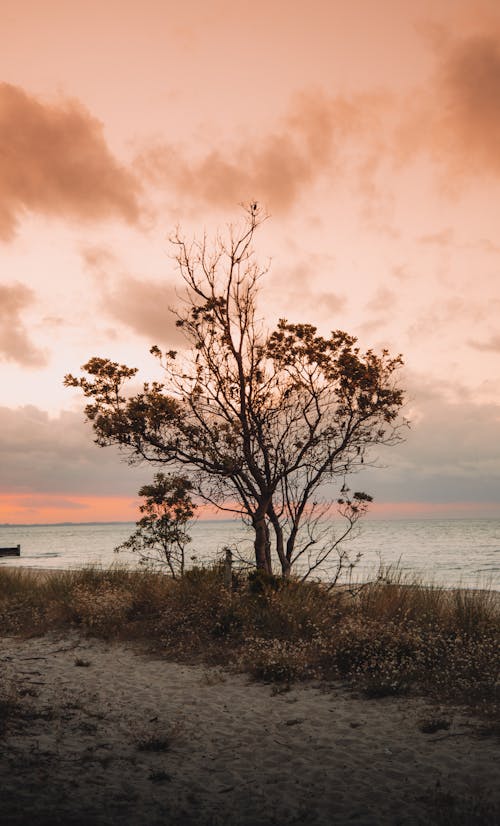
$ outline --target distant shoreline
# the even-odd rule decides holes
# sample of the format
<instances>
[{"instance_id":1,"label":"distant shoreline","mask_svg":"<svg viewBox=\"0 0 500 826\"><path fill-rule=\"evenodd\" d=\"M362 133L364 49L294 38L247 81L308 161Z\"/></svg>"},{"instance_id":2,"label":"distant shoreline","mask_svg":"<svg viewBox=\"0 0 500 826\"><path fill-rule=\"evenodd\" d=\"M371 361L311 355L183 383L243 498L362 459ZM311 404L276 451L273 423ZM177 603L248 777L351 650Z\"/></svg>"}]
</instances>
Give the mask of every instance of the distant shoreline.
<instances>
[{"instance_id":1,"label":"distant shoreline","mask_svg":"<svg viewBox=\"0 0 500 826\"><path fill-rule=\"evenodd\" d=\"M381 522L468 522L500 522L500 513L496 516L473 516L447 515L437 516L433 514L404 516L399 515L387 516L379 516L370 514L364 519L364 523ZM0 523L0 529L5 528L10 529L43 527L41 528L92 526L121 525L136 525L135 520L110 520L108 521L66 522L44 523ZM195 523L241 523L240 518L236 517L224 517L198 518ZM337 518L332 515L332 519Z\"/></svg>"}]
</instances>

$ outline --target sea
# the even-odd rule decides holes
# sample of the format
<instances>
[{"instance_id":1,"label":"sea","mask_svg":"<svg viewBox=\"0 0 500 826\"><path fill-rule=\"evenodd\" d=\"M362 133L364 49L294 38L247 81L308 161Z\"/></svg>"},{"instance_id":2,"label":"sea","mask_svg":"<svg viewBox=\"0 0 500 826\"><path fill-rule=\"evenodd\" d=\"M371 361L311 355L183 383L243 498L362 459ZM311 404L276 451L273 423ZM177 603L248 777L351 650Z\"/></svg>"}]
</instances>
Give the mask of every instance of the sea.
<instances>
[{"instance_id":1,"label":"sea","mask_svg":"<svg viewBox=\"0 0 500 826\"><path fill-rule=\"evenodd\" d=\"M410 577L416 576L426 583L448 587L489 588L500 591L500 519L492 518L464 519L366 519L342 546L354 561L359 554L359 560L350 575L358 581L369 581L381 567L397 567ZM138 567L138 558L130 552L115 552L115 548L125 541L135 529L135 523L86 523L81 524L31 525L0 525L0 548L21 545L21 557L0 557L0 565L53 569L77 569L91 565L105 567L116 564ZM220 557L229 546L237 558L252 559L252 532L237 520L199 520L191 527L191 540L186 553L188 565L207 563ZM315 578L330 581L335 567L335 554L328 564L313 573ZM341 526L332 521L332 534Z\"/></svg>"}]
</instances>

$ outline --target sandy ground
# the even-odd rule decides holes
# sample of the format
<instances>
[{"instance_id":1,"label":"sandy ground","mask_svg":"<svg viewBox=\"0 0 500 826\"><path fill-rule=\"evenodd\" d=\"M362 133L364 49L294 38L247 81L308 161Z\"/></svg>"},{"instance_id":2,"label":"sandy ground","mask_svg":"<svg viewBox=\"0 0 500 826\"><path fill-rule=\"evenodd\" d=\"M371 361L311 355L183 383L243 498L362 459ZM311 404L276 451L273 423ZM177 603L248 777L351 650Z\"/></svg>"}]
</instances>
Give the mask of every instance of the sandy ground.
<instances>
[{"instance_id":1,"label":"sandy ground","mask_svg":"<svg viewBox=\"0 0 500 826\"><path fill-rule=\"evenodd\" d=\"M299 686L283 693L223 670L175 664L145 654L133 646L74 636L27 639L0 638L0 684L18 691L19 703L0 738L0 821L3 825L111 824L151 826L158 824L242 824L256 826L267 824L370 824L497 823L494 816L459 815L462 810L472 812L477 802L499 804L500 743L497 737L484 733L484 723L414 700L389 698L370 700L355 696L342 686ZM450 721L450 729L427 734L419 730L422 721L442 717Z\"/></svg>"}]
</instances>

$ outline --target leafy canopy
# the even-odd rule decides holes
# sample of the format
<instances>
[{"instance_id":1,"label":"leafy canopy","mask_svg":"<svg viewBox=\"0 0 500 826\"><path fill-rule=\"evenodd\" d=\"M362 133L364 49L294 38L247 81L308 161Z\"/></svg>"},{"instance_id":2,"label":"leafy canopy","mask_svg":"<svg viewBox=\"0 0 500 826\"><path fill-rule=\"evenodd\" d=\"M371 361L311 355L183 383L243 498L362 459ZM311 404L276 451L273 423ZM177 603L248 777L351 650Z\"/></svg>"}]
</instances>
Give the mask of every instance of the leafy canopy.
<instances>
[{"instance_id":1,"label":"leafy canopy","mask_svg":"<svg viewBox=\"0 0 500 826\"><path fill-rule=\"evenodd\" d=\"M196 506L191 497L192 484L186 477L166 475L162 473L156 473L153 483L140 487L139 494L146 501L139 507L143 516L136 524L136 530L116 551L129 550L139 555L141 563L148 565L167 565L174 579L183 575L185 567L185 547L191 540L186 528L194 515Z\"/></svg>"}]
</instances>

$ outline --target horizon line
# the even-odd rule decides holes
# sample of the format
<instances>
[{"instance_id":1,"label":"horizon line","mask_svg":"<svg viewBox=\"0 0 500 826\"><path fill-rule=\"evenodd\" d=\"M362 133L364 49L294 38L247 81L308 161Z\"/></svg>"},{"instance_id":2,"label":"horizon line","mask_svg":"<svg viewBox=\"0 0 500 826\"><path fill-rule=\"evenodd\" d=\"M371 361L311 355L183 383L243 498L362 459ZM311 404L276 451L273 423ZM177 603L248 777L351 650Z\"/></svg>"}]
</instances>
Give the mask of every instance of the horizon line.
<instances>
[{"instance_id":1,"label":"horizon line","mask_svg":"<svg viewBox=\"0 0 500 826\"><path fill-rule=\"evenodd\" d=\"M439 514L426 512L401 515L397 513L380 515L368 514L363 518L362 522L403 521L471 521L500 520L500 513L496 515L464 515L455 513ZM0 522L0 528L60 527L92 526L107 525L136 525L136 520L95 520L79 522L73 521L49 522ZM201 518L193 521L195 525L197 522L208 523L231 522L243 522L239 517L223 517L218 519L210 518Z\"/></svg>"}]
</instances>

